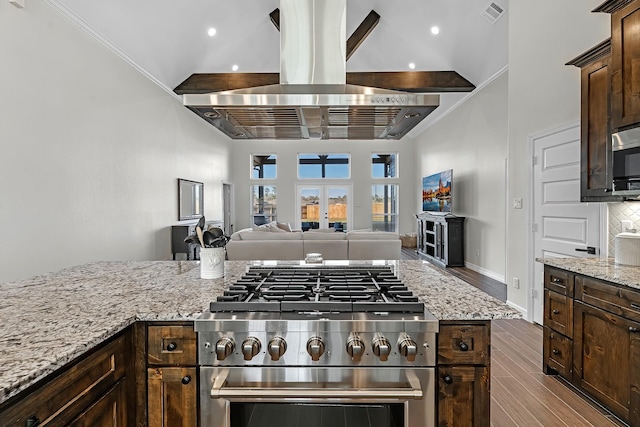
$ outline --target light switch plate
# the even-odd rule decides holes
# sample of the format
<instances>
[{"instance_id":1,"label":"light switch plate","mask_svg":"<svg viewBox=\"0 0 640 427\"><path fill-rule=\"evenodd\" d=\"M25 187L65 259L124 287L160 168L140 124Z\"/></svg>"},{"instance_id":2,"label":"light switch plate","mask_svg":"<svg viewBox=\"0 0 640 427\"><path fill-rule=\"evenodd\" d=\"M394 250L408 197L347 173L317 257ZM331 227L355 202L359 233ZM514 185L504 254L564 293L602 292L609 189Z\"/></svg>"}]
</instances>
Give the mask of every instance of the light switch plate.
<instances>
[{"instance_id":1,"label":"light switch plate","mask_svg":"<svg viewBox=\"0 0 640 427\"><path fill-rule=\"evenodd\" d=\"M514 198L513 201L513 208L516 209L522 209L523 207L523 199L521 198Z\"/></svg>"},{"instance_id":2,"label":"light switch plate","mask_svg":"<svg viewBox=\"0 0 640 427\"><path fill-rule=\"evenodd\" d=\"M9 4L10 3L19 8L24 8L25 6L25 0L9 0Z\"/></svg>"}]
</instances>

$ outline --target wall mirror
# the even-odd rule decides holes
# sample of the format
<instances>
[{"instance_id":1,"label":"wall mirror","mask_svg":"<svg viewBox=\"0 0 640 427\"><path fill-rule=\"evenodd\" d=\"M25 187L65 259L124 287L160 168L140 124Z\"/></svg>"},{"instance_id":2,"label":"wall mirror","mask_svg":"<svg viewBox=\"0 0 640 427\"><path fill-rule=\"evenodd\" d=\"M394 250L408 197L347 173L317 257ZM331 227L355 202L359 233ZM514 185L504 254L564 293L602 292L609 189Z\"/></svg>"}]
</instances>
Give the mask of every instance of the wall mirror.
<instances>
[{"instance_id":1,"label":"wall mirror","mask_svg":"<svg viewBox=\"0 0 640 427\"><path fill-rule=\"evenodd\" d=\"M203 205L204 193L203 183L179 178L178 181L178 196L179 216L179 220L183 220L198 219L204 215Z\"/></svg>"}]
</instances>

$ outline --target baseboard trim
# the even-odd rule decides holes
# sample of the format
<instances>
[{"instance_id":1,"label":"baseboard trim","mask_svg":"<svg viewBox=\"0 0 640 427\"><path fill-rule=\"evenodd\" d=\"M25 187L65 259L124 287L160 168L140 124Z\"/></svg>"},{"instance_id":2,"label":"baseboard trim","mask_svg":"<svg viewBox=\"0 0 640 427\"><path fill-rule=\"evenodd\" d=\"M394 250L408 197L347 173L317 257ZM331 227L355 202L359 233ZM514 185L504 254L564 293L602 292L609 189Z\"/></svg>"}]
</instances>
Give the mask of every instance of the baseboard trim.
<instances>
[{"instance_id":1,"label":"baseboard trim","mask_svg":"<svg viewBox=\"0 0 640 427\"><path fill-rule=\"evenodd\" d=\"M465 267L476 272L505 284L505 279L504 275L501 275L479 266L473 264L468 262L465 262Z\"/></svg>"},{"instance_id":2,"label":"baseboard trim","mask_svg":"<svg viewBox=\"0 0 640 427\"><path fill-rule=\"evenodd\" d=\"M522 313L524 319L528 320L527 310L524 308L508 300L507 299L506 304L509 306L517 310Z\"/></svg>"}]
</instances>

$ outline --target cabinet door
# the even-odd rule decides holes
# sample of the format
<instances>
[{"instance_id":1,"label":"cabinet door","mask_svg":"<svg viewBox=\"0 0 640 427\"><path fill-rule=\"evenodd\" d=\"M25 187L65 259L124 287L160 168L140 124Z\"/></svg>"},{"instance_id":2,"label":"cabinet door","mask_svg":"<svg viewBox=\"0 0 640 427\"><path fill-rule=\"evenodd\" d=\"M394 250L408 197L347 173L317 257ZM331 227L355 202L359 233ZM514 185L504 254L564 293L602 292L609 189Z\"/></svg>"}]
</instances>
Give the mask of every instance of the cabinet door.
<instances>
[{"instance_id":1,"label":"cabinet door","mask_svg":"<svg viewBox=\"0 0 640 427\"><path fill-rule=\"evenodd\" d=\"M613 13L611 26L612 42L612 116L611 121L613 129L634 125L640 123L640 64L640 21L640 0L632 2L627 6Z\"/></svg>"},{"instance_id":2,"label":"cabinet door","mask_svg":"<svg viewBox=\"0 0 640 427\"><path fill-rule=\"evenodd\" d=\"M148 368L148 427L154 427L197 427L197 385L196 368L177 368Z\"/></svg>"},{"instance_id":3,"label":"cabinet door","mask_svg":"<svg viewBox=\"0 0 640 427\"><path fill-rule=\"evenodd\" d=\"M610 56L582 68L581 73L581 121L582 125L581 132L581 201L596 201L611 197L612 185L612 153L610 125L609 121L610 101Z\"/></svg>"},{"instance_id":4,"label":"cabinet door","mask_svg":"<svg viewBox=\"0 0 640 427\"><path fill-rule=\"evenodd\" d=\"M68 427L125 427L127 418L126 413L127 409L126 405L125 390L124 383L127 379L123 379L70 423Z\"/></svg>"},{"instance_id":5,"label":"cabinet door","mask_svg":"<svg viewBox=\"0 0 640 427\"><path fill-rule=\"evenodd\" d=\"M458 367L438 367L438 426L443 427L447 426L464 427L469 426L478 427L490 425L489 400L489 367L462 366Z\"/></svg>"},{"instance_id":6,"label":"cabinet door","mask_svg":"<svg viewBox=\"0 0 640 427\"><path fill-rule=\"evenodd\" d=\"M629 420L632 414L631 407L631 396L638 402L637 391L632 391L633 381L638 381L637 338L637 332L631 331L640 329L640 324L632 322L623 318L576 301L574 309L574 370L573 379L575 384L600 401L617 415L625 420ZM631 359L636 356L636 360Z\"/></svg>"}]
</instances>

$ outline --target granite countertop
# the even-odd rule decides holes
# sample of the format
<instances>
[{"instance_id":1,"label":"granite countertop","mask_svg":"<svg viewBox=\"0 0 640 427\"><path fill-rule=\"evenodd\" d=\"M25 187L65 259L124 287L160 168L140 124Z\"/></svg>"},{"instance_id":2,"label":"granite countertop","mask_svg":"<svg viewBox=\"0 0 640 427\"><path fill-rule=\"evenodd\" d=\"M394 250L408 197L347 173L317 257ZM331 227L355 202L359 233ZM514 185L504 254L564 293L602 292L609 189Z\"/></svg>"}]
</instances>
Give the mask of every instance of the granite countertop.
<instances>
[{"instance_id":1,"label":"granite countertop","mask_svg":"<svg viewBox=\"0 0 640 427\"><path fill-rule=\"evenodd\" d=\"M145 261L140 262L96 262L69 268L53 273L15 282L0 284L0 317L2 324L0 331L0 404L8 399L124 329L136 321L194 320L231 283L244 273L248 263L243 261L226 261L224 279L199 279L199 263L195 261ZM461 280L433 268L428 263L420 261L399 261L398 276L424 301L428 310L439 320L484 320L522 317L518 311Z\"/></svg>"},{"instance_id":2,"label":"granite countertop","mask_svg":"<svg viewBox=\"0 0 640 427\"><path fill-rule=\"evenodd\" d=\"M617 284L640 290L640 267L616 264L613 258L537 258L536 261L557 268L611 282Z\"/></svg>"}]
</instances>

